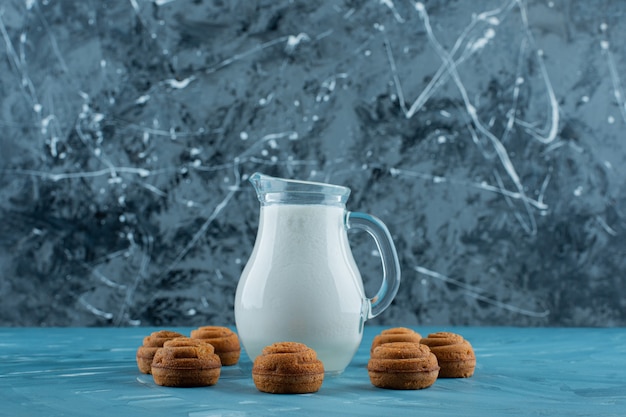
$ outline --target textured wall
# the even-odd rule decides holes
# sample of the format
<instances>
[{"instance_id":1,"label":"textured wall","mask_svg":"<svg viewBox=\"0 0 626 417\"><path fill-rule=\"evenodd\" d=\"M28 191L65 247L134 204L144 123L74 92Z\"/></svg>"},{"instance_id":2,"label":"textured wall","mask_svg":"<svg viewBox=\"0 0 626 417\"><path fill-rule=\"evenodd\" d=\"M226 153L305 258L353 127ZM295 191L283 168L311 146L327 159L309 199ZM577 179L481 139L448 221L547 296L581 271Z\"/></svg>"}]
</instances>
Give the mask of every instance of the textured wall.
<instances>
[{"instance_id":1,"label":"textured wall","mask_svg":"<svg viewBox=\"0 0 626 417\"><path fill-rule=\"evenodd\" d=\"M626 3L615 1L580 2L563 1L329 1L129 0L8 0L0 2L0 144L0 295L0 325L189 325L234 323L233 302L237 280L255 241L259 207L247 177L256 170L272 175L344 184L354 190L347 208L375 214L386 222L397 242L404 278L394 304L375 321L379 324L626 325L626 137L626 49ZM379 268L374 246L364 235L350 235L370 296L378 285Z\"/></svg>"}]
</instances>

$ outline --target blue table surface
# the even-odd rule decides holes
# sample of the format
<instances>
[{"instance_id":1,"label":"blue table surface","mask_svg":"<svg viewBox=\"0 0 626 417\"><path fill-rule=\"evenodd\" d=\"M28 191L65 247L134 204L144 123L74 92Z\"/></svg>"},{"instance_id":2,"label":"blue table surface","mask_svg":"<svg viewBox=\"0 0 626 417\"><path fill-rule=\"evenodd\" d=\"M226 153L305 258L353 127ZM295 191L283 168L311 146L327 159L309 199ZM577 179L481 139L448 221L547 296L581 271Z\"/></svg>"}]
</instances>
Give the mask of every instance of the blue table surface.
<instances>
[{"instance_id":1,"label":"blue table surface","mask_svg":"<svg viewBox=\"0 0 626 417\"><path fill-rule=\"evenodd\" d=\"M474 377L466 379L439 379L430 388L414 391L381 390L370 384L366 368L371 340L384 328L366 326L363 341L354 359L343 374L326 378L319 392L305 395L275 395L258 392L252 381L250 360L243 351L239 365L224 367L217 385L200 388L168 388L155 385L150 375L141 374L136 367L135 354L144 337L156 328L0 328L0 416L187 416L192 417L301 415L416 416L626 416L626 328L595 328L413 327L423 335L440 330L458 332L473 344L478 359ZM172 328L188 335L192 328Z\"/></svg>"}]
</instances>

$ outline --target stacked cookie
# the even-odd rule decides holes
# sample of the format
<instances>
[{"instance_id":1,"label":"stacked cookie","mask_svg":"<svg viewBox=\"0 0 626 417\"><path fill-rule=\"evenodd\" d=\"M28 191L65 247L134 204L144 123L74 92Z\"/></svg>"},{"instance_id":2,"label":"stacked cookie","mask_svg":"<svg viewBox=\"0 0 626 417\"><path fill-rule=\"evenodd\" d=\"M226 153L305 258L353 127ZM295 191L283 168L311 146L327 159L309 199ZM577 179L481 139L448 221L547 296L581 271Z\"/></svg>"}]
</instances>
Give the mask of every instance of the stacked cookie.
<instances>
[{"instance_id":1,"label":"stacked cookie","mask_svg":"<svg viewBox=\"0 0 626 417\"><path fill-rule=\"evenodd\" d=\"M381 388L396 389L421 389L429 387L439 378L454 378L469 377L473 375L476 361L472 346L461 336L453 333L445 332L433 333L424 338L413 330L405 328L394 328L385 330L375 337L372 343L370 359L368 363L368 374L373 385Z\"/></svg>"},{"instance_id":2,"label":"stacked cookie","mask_svg":"<svg viewBox=\"0 0 626 417\"><path fill-rule=\"evenodd\" d=\"M315 351L304 344L293 342L278 342L264 348L261 354L254 361L252 371L253 382L259 391L270 393L292 394L317 392L321 387L324 377L324 368L322 362L318 359Z\"/></svg>"},{"instance_id":3,"label":"stacked cookie","mask_svg":"<svg viewBox=\"0 0 626 417\"><path fill-rule=\"evenodd\" d=\"M420 343L429 347L432 352L437 358L440 367L439 378L464 378L471 377L474 372L476 364L476 358L471 344L460 335L449 332L439 332L430 334L427 338L423 338Z\"/></svg>"},{"instance_id":4,"label":"stacked cookie","mask_svg":"<svg viewBox=\"0 0 626 417\"><path fill-rule=\"evenodd\" d=\"M240 355L240 345L237 335L226 327L212 326L206 326L192 331L190 338L179 333L166 330L154 332L143 339L143 344L137 350L136 359L139 370L143 373L152 375L156 384L173 387L185 387L208 386L216 384L219 378L222 366L236 365Z\"/></svg>"},{"instance_id":5,"label":"stacked cookie","mask_svg":"<svg viewBox=\"0 0 626 417\"><path fill-rule=\"evenodd\" d=\"M238 337L235 333L226 327L218 326L204 326L196 329L191 332L191 338L201 340L210 344L214 347L215 353L219 356L222 366L228 366L234 365L239 361L241 349Z\"/></svg>"},{"instance_id":6,"label":"stacked cookie","mask_svg":"<svg viewBox=\"0 0 626 417\"><path fill-rule=\"evenodd\" d=\"M143 373L147 374L151 374L151 367L154 356L159 348L161 348L166 341L179 337L184 337L183 334L177 332L165 330L154 332L144 338L142 346L139 347L136 354L136 359L139 370Z\"/></svg>"},{"instance_id":7,"label":"stacked cookie","mask_svg":"<svg viewBox=\"0 0 626 417\"><path fill-rule=\"evenodd\" d=\"M187 387L208 386L216 384L221 372L221 365L219 356L215 354L213 346L202 341L184 337L169 340L164 343L163 347L158 349L151 364L151 373L157 385L173 387Z\"/></svg>"}]
</instances>

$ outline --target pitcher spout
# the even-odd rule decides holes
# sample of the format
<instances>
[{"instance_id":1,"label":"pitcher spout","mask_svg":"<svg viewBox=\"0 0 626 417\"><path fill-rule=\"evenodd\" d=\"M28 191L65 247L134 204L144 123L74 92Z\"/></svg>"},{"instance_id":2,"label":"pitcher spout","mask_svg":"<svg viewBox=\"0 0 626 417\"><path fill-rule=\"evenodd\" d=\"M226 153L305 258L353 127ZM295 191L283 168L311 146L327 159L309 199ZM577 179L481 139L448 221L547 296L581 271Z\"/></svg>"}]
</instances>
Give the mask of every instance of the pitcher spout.
<instances>
[{"instance_id":1,"label":"pitcher spout","mask_svg":"<svg viewBox=\"0 0 626 417\"><path fill-rule=\"evenodd\" d=\"M263 180L262 182L263 177L267 177L266 176L258 172L256 172L249 177L249 181L253 186L259 198L262 193L264 193Z\"/></svg>"},{"instance_id":2,"label":"pitcher spout","mask_svg":"<svg viewBox=\"0 0 626 417\"><path fill-rule=\"evenodd\" d=\"M262 205L278 203L287 204L313 204L336 205L345 205L350 193L350 189L346 187L335 185L315 182L295 180L273 177L257 172L249 176L249 180L253 186Z\"/></svg>"}]
</instances>

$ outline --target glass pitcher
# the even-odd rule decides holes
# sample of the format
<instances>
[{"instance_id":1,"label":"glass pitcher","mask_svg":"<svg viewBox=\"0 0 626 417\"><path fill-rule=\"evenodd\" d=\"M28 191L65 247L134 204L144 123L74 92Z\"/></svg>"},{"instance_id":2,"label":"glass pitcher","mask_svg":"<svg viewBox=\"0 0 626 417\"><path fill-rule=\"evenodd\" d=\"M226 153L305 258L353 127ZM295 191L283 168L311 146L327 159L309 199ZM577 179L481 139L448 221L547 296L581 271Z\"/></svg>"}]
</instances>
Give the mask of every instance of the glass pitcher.
<instances>
[{"instance_id":1,"label":"glass pitcher","mask_svg":"<svg viewBox=\"0 0 626 417\"><path fill-rule=\"evenodd\" d=\"M277 178L255 173L250 178L261 204L258 232L253 250L238 283L235 300L235 317L238 334L252 362L264 347L276 342L289 341L304 343L315 350L327 373L341 373L350 362L361 342L364 322L376 316L388 307L397 293L400 281L400 268L396 250L387 227L377 218L368 214L346 211L345 205L351 190L342 186ZM351 253L347 235L347 229L363 229L374 238L381 256L383 276L381 287L373 298L366 297L361 276Z\"/></svg>"}]
</instances>

